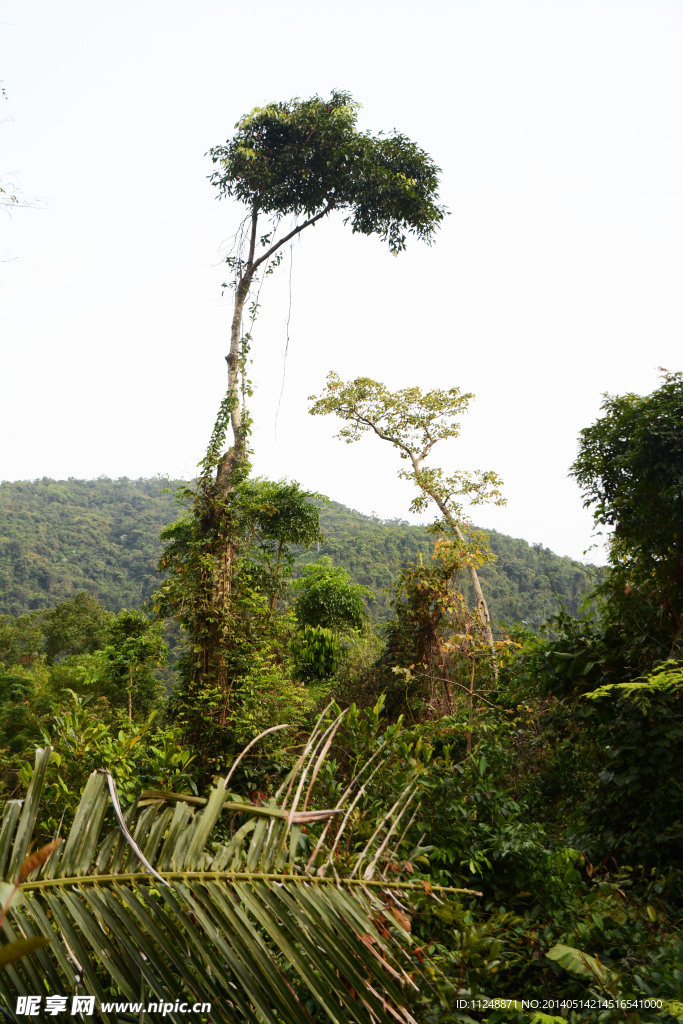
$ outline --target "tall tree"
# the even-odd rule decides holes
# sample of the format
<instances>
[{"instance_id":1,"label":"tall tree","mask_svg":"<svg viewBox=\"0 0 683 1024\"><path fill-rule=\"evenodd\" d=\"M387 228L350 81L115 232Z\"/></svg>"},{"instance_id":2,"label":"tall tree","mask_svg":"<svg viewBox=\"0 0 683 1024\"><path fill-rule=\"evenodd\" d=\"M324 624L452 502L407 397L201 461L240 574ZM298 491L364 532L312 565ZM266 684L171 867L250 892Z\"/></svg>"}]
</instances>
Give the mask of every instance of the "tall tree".
<instances>
[{"instance_id":1,"label":"tall tree","mask_svg":"<svg viewBox=\"0 0 683 1024\"><path fill-rule=\"evenodd\" d=\"M680 645L683 628L683 400L683 373L665 373L663 385L650 395L606 395L602 407L604 414L591 426L581 431L579 454L570 471L583 489L585 506L593 506L595 524L613 528L609 545L610 575L596 590L602 599L602 619L618 631L620 649L631 648L636 671L646 670L655 662L670 655Z\"/></svg>"},{"instance_id":2,"label":"tall tree","mask_svg":"<svg viewBox=\"0 0 683 1024\"><path fill-rule=\"evenodd\" d=\"M241 201L248 211L237 237L237 250L226 259L233 273L234 302L228 356L228 387L208 460L215 466L218 490L224 494L235 485L239 464L245 461L249 423L244 401L249 388L240 385L249 339L241 329L244 311L253 283L279 259L284 244L336 211L343 213L353 232L379 236L394 254L404 250L408 233L429 243L445 212L438 202L438 168L424 151L400 132L374 136L356 128L359 106L346 91L333 91L328 101L316 96L306 100L294 99L257 108L237 122L235 136L209 151L216 168L210 179L221 195ZM221 451L229 420L233 442L228 452Z\"/></svg>"},{"instance_id":3,"label":"tall tree","mask_svg":"<svg viewBox=\"0 0 683 1024\"><path fill-rule=\"evenodd\" d=\"M433 501L443 517L438 525L455 535L462 546L466 542L461 528L467 521L462 501L477 504L493 500L497 504L505 503L500 490L501 480L491 471L471 473L457 471L447 477L442 469L423 465L433 447L440 441L459 436L460 426L456 418L466 411L472 394L461 394L460 389L436 390L423 393L417 386L391 393L383 384L367 378L360 378L348 383L343 383L335 372L327 376L326 392L320 397L310 396L313 403L309 411L313 415L335 414L346 423L337 436L349 444L359 440L362 434L372 431L381 439L391 443L410 467L400 471L398 476L413 481L419 492L410 505L412 512L423 512ZM493 668L497 676L495 648L488 610L474 562L468 559L468 571L474 592L478 613L490 648Z\"/></svg>"},{"instance_id":4,"label":"tall tree","mask_svg":"<svg viewBox=\"0 0 683 1024\"><path fill-rule=\"evenodd\" d=\"M192 685L218 684L220 706L227 710L235 672L235 653L243 649L251 658L256 644L253 627L258 584L249 565L254 522L265 517L254 506L247 479L249 471L248 442L250 423L246 402L251 390L244 371L251 333L243 331L243 317L252 287L278 263L283 245L337 210L356 233L379 236L394 254L404 249L408 233L429 243L445 212L437 201L439 169L425 152L401 133L373 136L356 128L358 106L346 92L333 92L328 101L317 96L258 107L238 122L233 138L209 151L217 168L210 178L221 196L238 200L248 209L237 236L236 250L226 258L233 275L234 300L227 365L227 391L220 408L194 496L193 515L165 534L170 542L161 567L174 570L161 604L175 606L188 629ZM285 498L281 495L269 498L266 519L279 530L287 525L280 514ZM317 537L317 521L305 524L306 543ZM224 451L230 432L233 444ZM176 601L180 585L187 589ZM262 621L272 626L269 614ZM167 595L175 589L173 601Z\"/></svg>"}]
</instances>

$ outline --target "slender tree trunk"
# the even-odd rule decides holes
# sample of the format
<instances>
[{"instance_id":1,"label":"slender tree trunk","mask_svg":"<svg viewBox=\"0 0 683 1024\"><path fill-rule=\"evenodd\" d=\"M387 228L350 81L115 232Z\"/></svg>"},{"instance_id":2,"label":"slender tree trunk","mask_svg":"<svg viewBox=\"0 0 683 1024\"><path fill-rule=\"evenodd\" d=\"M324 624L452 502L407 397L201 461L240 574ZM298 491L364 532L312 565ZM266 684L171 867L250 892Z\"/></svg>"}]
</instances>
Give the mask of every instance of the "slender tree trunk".
<instances>
[{"instance_id":1,"label":"slender tree trunk","mask_svg":"<svg viewBox=\"0 0 683 1024\"><path fill-rule=\"evenodd\" d=\"M216 483L219 493L228 493L233 487L233 472L245 456L245 434L243 422L244 417L239 394L240 344L242 337L242 320L244 308L255 275L260 266L265 263L291 239L327 215L335 205L331 201L320 212L298 225L271 245L267 251L255 259L259 210L255 205L252 209L248 256L236 288L230 339L230 349L226 359L228 370L228 389L233 445L224 455L217 466Z\"/></svg>"},{"instance_id":2,"label":"slender tree trunk","mask_svg":"<svg viewBox=\"0 0 683 1024\"><path fill-rule=\"evenodd\" d=\"M475 668L476 662L473 657L471 676L470 679L470 686L468 694L469 703L468 710L468 721L467 744L466 753L471 755L472 745L473 713L474 684Z\"/></svg>"},{"instance_id":3,"label":"slender tree trunk","mask_svg":"<svg viewBox=\"0 0 683 1024\"><path fill-rule=\"evenodd\" d=\"M451 686L450 681L447 677L444 672L443 684L448 706L448 710L451 715L454 713L454 707L452 690Z\"/></svg>"},{"instance_id":4,"label":"slender tree trunk","mask_svg":"<svg viewBox=\"0 0 683 1024\"><path fill-rule=\"evenodd\" d=\"M485 636L491 652L491 662L495 679L499 678L496 652L488 608L483 593L477 571L473 565L468 565L468 571L473 588L477 607L477 613L483 628ZM465 539L457 523L450 519L452 525L459 540L464 543Z\"/></svg>"},{"instance_id":5,"label":"slender tree trunk","mask_svg":"<svg viewBox=\"0 0 683 1024\"><path fill-rule=\"evenodd\" d=\"M478 616L483 628L487 643L490 649L491 664L495 679L498 680L498 668L495 644L490 622L490 617L477 572L473 565L468 565L468 571L474 592ZM447 507L437 494L428 492L440 510L442 514L452 527L460 542L465 543L465 539L460 527ZM419 474L421 461L411 454L411 459L415 473Z\"/></svg>"},{"instance_id":6,"label":"slender tree trunk","mask_svg":"<svg viewBox=\"0 0 683 1024\"><path fill-rule=\"evenodd\" d=\"M230 347L226 359L228 374L228 385L227 389L233 438L233 445L222 457L218 465L216 477L217 490L221 493L227 493L232 489L234 469L244 457L245 441L243 425L243 413L239 392L240 344L242 337L242 321L244 309L256 268L254 261L258 215L258 211L255 207L252 211L249 247L247 262L236 288L230 338Z\"/></svg>"}]
</instances>

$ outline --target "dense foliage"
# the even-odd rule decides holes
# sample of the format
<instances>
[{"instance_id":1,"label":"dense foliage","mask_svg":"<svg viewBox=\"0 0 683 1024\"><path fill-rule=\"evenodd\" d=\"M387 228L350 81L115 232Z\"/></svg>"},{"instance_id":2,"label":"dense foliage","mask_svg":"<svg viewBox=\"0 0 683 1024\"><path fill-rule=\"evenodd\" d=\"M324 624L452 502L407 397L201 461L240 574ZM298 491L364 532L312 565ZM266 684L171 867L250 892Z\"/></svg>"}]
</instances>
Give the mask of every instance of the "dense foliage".
<instances>
[{"instance_id":1,"label":"dense foliage","mask_svg":"<svg viewBox=\"0 0 683 1024\"><path fill-rule=\"evenodd\" d=\"M571 471L584 490L585 505L593 506L596 525L610 527L610 573L600 589L603 605L603 619L615 638L621 634L624 659L636 670L665 658L679 643L683 630L683 433L680 416L683 409L683 374L666 373L663 385L652 395L606 396L602 407L606 415L581 432L579 455Z\"/></svg>"},{"instance_id":2,"label":"dense foliage","mask_svg":"<svg viewBox=\"0 0 683 1024\"><path fill-rule=\"evenodd\" d=\"M16 616L35 610L50 608L83 592L94 595L106 609L139 608L150 599L159 582L156 570L164 546L159 534L177 517L176 492L187 485L177 481L109 479L55 481L44 478L38 481L0 483L0 614ZM322 555L330 555L335 565L346 568L353 581L367 587L374 595L367 607L372 620L386 619L390 611L391 591L401 567L413 561L419 553L429 559L434 543L424 528L398 520L385 521L353 511L338 502L317 502L322 539L308 552L295 548L294 574ZM535 627L559 610L559 602L574 615L591 588L596 570L552 553L549 549L487 530L488 543L497 559L479 570L494 621L524 621Z\"/></svg>"},{"instance_id":3,"label":"dense foliage","mask_svg":"<svg viewBox=\"0 0 683 1024\"><path fill-rule=\"evenodd\" d=\"M161 551L160 532L174 517L174 494L179 482L167 484L160 480L138 480L58 481L45 479L0 484L0 580L1 612L14 615L41 608L49 608L84 591L96 596L109 610L118 611L123 607L137 607L150 598L158 583L156 568Z\"/></svg>"},{"instance_id":4,"label":"dense foliage","mask_svg":"<svg viewBox=\"0 0 683 1024\"><path fill-rule=\"evenodd\" d=\"M578 618L566 607L539 630L518 621L496 635L500 671L495 677L470 593L455 586L472 558L493 592L512 577L534 587L534 563L555 568L558 588L577 598L581 570L538 549L491 534L492 562L472 527L463 541L437 523L431 534L402 523L385 524L321 501L290 484L246 479L224 499L230 570L229 615L213 618L214 562L194 504L165 532L167 577L156 590L156 609L176 618L175 660L169 663L161 623L140 609L109 611L89 592L0 621L0 785L6 798L4 864L21 805L9 799L28 786L49 796L30 821L37 840L51 840L59 830L84 828L85 813L117 827L105 796L92 794L105 768L150 852L171 821L189 822L216 773L230 768L235 785L252 798L223 819L209 816L216 839L204 856L239 900L258 897L221 865L228 855L254 872L262 854L270 867L313 881L330 868L337 886L377 883L401 898L363 918L371 904L344 903L357 924L345 936L352 945L377 928L377 941L397 944L415 986L392 990L396 1013L429 1024L460 1022L672 1024L681 1019L683 864L683 681L679 622L674 610L680 547L676 445L683 418L677 379L668 378L655 396L609 400L603 421L582 435L581 473L598 501L597 519L617 526L611 546L611 573L597 586L598 617ZM266 972L273 986L282 969L297 1003L318 1024L338 1013L306 965L333 948L334 928L323 942L299 944L299 932ZM627 498L641 469L626 471L639 445L623 451L624 467L612 480L613 459L599 461L600 445L622 434L625 414L634 437L648 444L651 425L675 442L650 469L650 513L643 518ZM93 943L90 987L96 993L130 991L147 969L129 945L118 945L116 893L108 895L112 944ZM362 577L327 557L334 545L362 560L395 581L385 620L374 627L367 615ZM263 925L276 942L296 914L294 889L281 905L262 887L251 920L246 980ZM0 957L44 957L34 926L7 904L22 940L10 929ZM256 821L295 822L281 807L293 797L309 817L281 848ZM50 905L85 929L87 912L65 894L56 873ZM250 987L242 1010L259 1021L277 1019ZM51 483L4 486L16 496L50 494ZM193 981L176 960L164 970L179 991ZM141 876L135 885L145 905L157 898ZM331 542L322 542L319 524L338 523ZM180 928L196 944L193 919L182 916ZM34 908L43 934L52 927L37 901ZM310 809L348 807L338 830L332 812ZM118 865L106 840L100 863ZM197 882L192 908L210 898ZM219 623L219 645L201 646ZM31 764L36 744L54 751ZM214 786L209 805L229 804ZM107 973L123 956L128 974ZM20 871L18 888L32 889ZM18 829L19 853L28 834ZM208 664L216 650L224 663Z\"/></svg>"},{"instance_id":5,"label":"dense foliage","mask_svg":"<svg viewBox=\"0 0 683 1024\"><path fill-rule=\"evenodd\" d=\"M352 583L345 568L334 566L329 556L324 556L309 565L303 567L295 586L296 598L294 604L295 617L300 626L321 627L340 631L362 628L367 617L365 611L364 598L367 592L363 587Z\"/></svg>"},{"instance_id":6,"label":"dense foliage","mask_svg":"<svg viewBox=\"0 0 683 1024\"><path fill-rule=\"evenodd\" d=\"M428 241L445 214L436 201L439 169L425 152L399 132L374 137L356 128L359 106L347 92L334 91L328 100L316 96L306 100L295 99L255 109L238 122L234 135L223 145L212 148L211 155L217 169L211 179L223 194L237 199L246 206L279 218L292 214L308 218L336 210L344 212L354 232L379 235L395 253L405 248L406 232Z\"/></svg>"}]
</instances>

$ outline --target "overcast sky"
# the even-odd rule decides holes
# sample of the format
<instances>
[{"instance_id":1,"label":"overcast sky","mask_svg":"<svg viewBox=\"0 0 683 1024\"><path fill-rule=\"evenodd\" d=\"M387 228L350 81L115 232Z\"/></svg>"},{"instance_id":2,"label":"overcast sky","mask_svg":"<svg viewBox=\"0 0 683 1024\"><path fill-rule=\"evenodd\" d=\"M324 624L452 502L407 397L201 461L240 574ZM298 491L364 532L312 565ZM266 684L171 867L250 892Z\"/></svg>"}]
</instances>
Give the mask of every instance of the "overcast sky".
<instances>
[{"instance_id":1,"label":"overcast sky","mask_svg":"<svg viewBox=\"0 0 683 1024\"><path fill-rule=\"evenodd\" d=\"M0 337L2 342L0 478L192 475L205 449L223 392L231 296L222 297L225 245L240 220L240 208L215 198L206 150L228 138L238 117L264 102L346 88L362 105L361 128L403 131L430 153L443 170L441 198L451 212L431 249L416 242L396 258L377 240L351 235L338 220L305 232L264 290L253 350L255 473L290 478L367 513L406 518L412 487L395 479L400 464L390 447L370 437L350 448L333 439L334 422L307 416L307 395L321 392L327 372L377 378L390 386L457 387L476 394L458 440L434 458L443 467L493 469L505 479L506 509L476 509L476 522L577 557L591 544L592 520L567 472L576 454L578 432L598 416L602 393L649 392L659 385L658 367L681 369L683 250L683 6L679 0L422 0L352 0L343 6L321 2L120 0L114 5L82 0L5 0L0 5L0 76L8 98L0 101L0 167L5 187L12 183L41 207L0 214Z\"/></svg>"}]
</instances>

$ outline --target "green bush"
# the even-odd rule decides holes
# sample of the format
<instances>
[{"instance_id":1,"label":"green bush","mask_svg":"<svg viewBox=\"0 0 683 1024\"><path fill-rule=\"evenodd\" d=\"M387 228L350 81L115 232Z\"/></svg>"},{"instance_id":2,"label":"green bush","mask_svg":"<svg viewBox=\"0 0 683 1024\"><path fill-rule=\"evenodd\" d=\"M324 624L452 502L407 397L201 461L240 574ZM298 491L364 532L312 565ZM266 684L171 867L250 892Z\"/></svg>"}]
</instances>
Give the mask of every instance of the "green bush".
<instances>
[{"instance_id":1,"label":"green bush","mask_svg":"<svg viewBox=\"0 0 683 1024\"><path fill-rule=\"evenodd\" d=\"M318 681L331 678L339 666L343 652L342 640L332 629L321 626L305 625L296 635L290 645L294 663L294 670L297 677L303 680Z\"/></svg>"}]
</instances>

